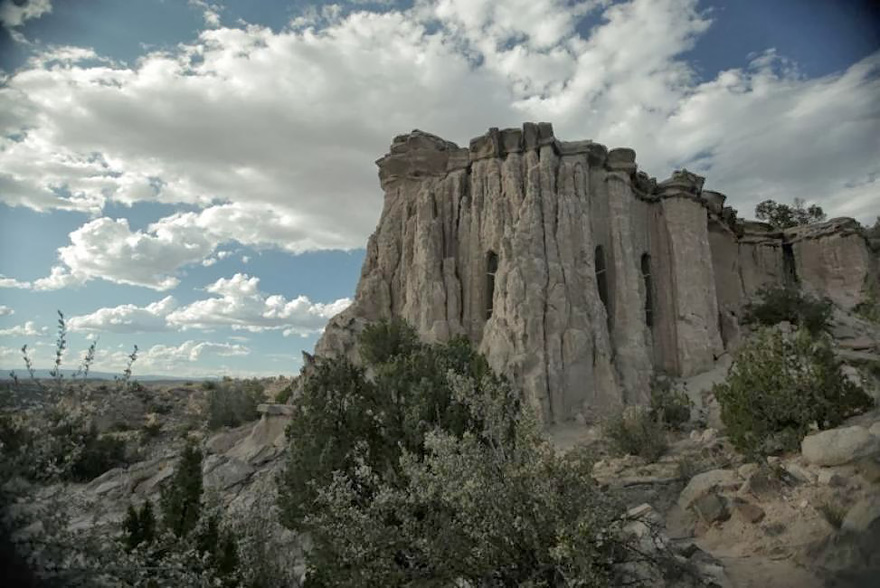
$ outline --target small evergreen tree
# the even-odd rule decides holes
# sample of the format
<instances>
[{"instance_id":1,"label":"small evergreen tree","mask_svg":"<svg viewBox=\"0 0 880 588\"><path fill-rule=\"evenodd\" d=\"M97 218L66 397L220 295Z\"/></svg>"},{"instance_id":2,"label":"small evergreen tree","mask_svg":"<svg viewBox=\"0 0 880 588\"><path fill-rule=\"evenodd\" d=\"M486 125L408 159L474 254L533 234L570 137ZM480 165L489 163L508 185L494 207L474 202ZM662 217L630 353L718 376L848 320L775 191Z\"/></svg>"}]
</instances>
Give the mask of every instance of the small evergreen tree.
<instances>
[{"instance_id":1,"label":"small evergreen tree","mask_svg":"<svg viewBox=\"0 0 880 588\"><path fill-rule=\"evenodd\" d=\"M191 439L185 447L169 486L163 488L161 495L161 506L164 525L178 537L185 537L197 524L201 510L201 499L203 490L202 477L202 452Z\"/></svg>"},{"instance_id":2,"label":"small evergreen tree","mask_svg":"<svg viewBox=\"0 0 880 588\"><path fill-rule=\"evenodd\" d=\"M129 505L126 516L123 522L124 538L124 542L128 551L133 550L141 544L151 544L155 538L155 531L156 523L151 503L148 499L139 510L134 505Z\"/></svg>"},{"instance_id":3,"label":"small evergreen tree","mask_svg":"<svg viewBox=\"0 0 880 588\"><path fill-rule=\"evenodd\" d=\"M155 538L156 530L156 521L151 501L147 500L142 506L139 516L140 531L143 541L148 544L152 543Z\"/></svg>"}]
</instances>

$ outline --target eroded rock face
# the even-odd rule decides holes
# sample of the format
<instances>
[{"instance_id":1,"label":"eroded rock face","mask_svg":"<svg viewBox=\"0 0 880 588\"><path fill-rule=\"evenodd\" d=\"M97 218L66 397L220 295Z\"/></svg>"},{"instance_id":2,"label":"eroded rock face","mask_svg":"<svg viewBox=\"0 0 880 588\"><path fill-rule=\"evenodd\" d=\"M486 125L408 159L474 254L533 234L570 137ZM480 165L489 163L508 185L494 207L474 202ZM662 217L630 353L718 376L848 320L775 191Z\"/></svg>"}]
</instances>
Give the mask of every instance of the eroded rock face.
<instances>
[{"instance_id":1,"label":"eroded rock face","mask_svg":"<svg viewBox=\"0 0 880 588\"><path fill-rule=\"evenodd\" d=\"M605 412L621 405L647 401L651 374L658 372L687 377L710 368L719 355L739 342L738 318L745 303L762 286L795 278L798 271L818 293L846 286L837 299L850 304L860 296L859 280L876 279L876 258L869 252L855 269L842 260L859 248L859 236L817 229L788 236L759 223L741 223L718 192L702 191L704 178L683 170L661 183L638 171L632 149L611 149L591 141L561 142L554 137L551 125L526 123L522 129L492 129L463 148L421 130L395 137L389 153L377 161L385 202L376 232L370 237L354 304L331 320L316 347L317 355L346 355L356 361L355 342L366 323L402 316L428 341L443 341L465 334L486 354L493 368L510 376L547 423L563 421L585 412ZM827 272L805 257L817 257L840 261Z\"/></svg>"}]
</instances>

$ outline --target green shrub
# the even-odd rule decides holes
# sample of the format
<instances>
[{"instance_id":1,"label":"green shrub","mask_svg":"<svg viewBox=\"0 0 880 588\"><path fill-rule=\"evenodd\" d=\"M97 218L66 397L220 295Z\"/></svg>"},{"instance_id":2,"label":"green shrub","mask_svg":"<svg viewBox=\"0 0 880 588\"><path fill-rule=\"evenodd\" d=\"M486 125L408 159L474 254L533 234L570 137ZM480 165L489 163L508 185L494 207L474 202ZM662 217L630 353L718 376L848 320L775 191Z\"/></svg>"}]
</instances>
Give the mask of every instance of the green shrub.
<instances>
[{"instance_id":1,"label":"green shrub","mask_svg":"<svg viewBox=\"0 0 880 588\"><path fill-rule=\"evenodd\" d=\"M610 444L613 452L619 455L633 455L641 457L650 462L655 461L664 454L667 448L666 433L662 423L653 415L651 410L644 407L635 406L629 407L607 419L602 428L604 436Z\"/></svg>"},{"instance_id":2,"label":"green shrub","mask_svg":"<svg viewBox=\"0 0 880 588\"><path fill-rule=\"evenodd\" d=\"M126 516L123 522L124 540L127 549L130 551L143 544L149 544L154 541L156 534L156 521L151 501L147 499L139 510L132 505L129 505Z\"/></svg>"},{"instance_id":3,"label":"green shrub","mask_svg":"<svg viewBox=\"0 0 880 588\"><path fill-rule=\"evenodd\" d=\"M813 337L805 327L788 336L775 329L765 329L759 332L740 349L725 382L714 387L713 392L721 407L721 418L734 445L749 455L762 455L797 449L801 440L814 425L822 429L837 426L848 417L872 406L873 401L863 390L843 375L827 336Z\"/></svg>"},{"instance_id":4,"label":"green shrub","mask_svg":"<svg viewBox=\"0 0 880 588\"><path fill-rule=\"evenodd\" d=\"M827 329L832 313L832 303L827 299L819 299L801 292L798 288L791 286L769 286L758 291L759 302L746 304L743 323L770 326L786 321L798 326L806 327L814 336Z\"/></svg>"},{"instance_id":5,"label":"green shrub","mask_svg":"<svg viewBox=\"0 0 880 588\"><path fill-rule=\"evenodd\" d=\"M598 487L591 476L592 461L580 451L561 457L543 437L534 415L522 409L517 392L489 370L484 358L473 352L466 340L456 340L445 345L420 345L409 327L382 325L366 331L361 341L361 356L371 360L362 368L339 358L316 361L314 372L307 377L288 430L288 463L278 483L283 524L312 537L307 576L307 586L571 586L609 586L618 581L615 564L626 557L620 531L621 506Z\"/></svg>"},{"instance_id":6,"label":"green shrub","mask_svg":"<svg viewBox=\"0 0 880 588\"><path fill-rule=\"evenodd\" d=\"M142 435L143 439L151 439L159 436L163 428L163 424L158 421L151 421L143 426L142 431Z\"/></svg>"},{"instance_id":7,"label":"green shrub","mask_svg":"<svg viewBox=\"0 0 880 588\"><path fill-rule=\"evenodd\" d=\"M243 384L239 385L233 380L222 382L209 391L206 411L208 428L213 430L223 426L232 427L255 420L260 417L256 407L263 399L263 391L262 386L257 388Z\"/></svg>"},{"instance_id":8,"label":"green shrub","mask_svg":"<svg viewBox=\"0 0 880 588\"><path fill-rule=\"evenodd\" d=\"M359 339L361 357L367 365L379 365L391 362L397 357L406 357L419 348L418 334L406 322L399 318L395 318L389 321L381 321L368 326L361 335Z\"/></svg>"},{"instance_id":9,"label":"green shrub","mask_svg":"<svg viewBox=\"0 0 880 588\"><path fill-rule=\"evenodd\" d=\"M655 379L652 384L650 409L652 418L660 421L673 430L679 430L690 420L692 404L686 392L675 388L669 379Z\"/></svg>"},{"instance_id":10,"label":"green shrub","mask_svg":"<svg viewBox=\"0 0 880 588\"><path fill-rule=\"evenodd\" d=\"M70 479L79 482L87 482L99 476L109 470L127 463L125 456L125 441L110 435L99 435L93 424L83 436L82 447L77 457L73 462L70 471Z\"/></svg>"},{"instance_id":11,"label":"green shrub","mask_svg":"<svg viewBox=\"0 0 880 588\"><path fill-rule=\"evenodd\" d=\"M202 452L193 441L188 441L186 445L169 484L162 489L160 503L163 516L163 525L177 537L184 537L194 529L199 520L202 505L201 500L203 488L202 477Z\"/></svg>"},{"instance_id":12,"label":"green shrub","mask_svg":"<svg viewBox=\"0 0 880 588\"><path fill-rule=\"evenodd\" d=\"M275 394L275 402L279 404L287 404L291 397L292 397L293 391L292 385L288 385Z\"/></svg>"}]
</instances>

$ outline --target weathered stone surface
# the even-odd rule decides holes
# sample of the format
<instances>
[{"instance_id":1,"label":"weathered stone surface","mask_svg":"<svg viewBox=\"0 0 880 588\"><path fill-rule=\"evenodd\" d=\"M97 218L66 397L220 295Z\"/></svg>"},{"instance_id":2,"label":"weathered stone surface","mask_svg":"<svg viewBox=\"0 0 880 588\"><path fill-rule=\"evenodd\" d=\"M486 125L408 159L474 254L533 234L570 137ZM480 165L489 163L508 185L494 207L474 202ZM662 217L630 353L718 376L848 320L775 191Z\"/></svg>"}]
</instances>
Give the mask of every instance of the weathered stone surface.
<instances>
[{"instance_id":1,"label":"weathered stone surface","mask_svg":"<svg viewBox=\"0 0 880 588\"><path fill-rule=\"evenodd\" d=\"M685 510L692 507L695 501L716 491L732 489L737 488L740 484L739 478L734 470L724 470L720 469L706 472L694 476L683 490L679 496L678 503L679 507Z\"/></svg>"},{"instance_id":2,"label":"weathered stone surface","mask_svg":"<svg viewBox=\"0 0 880 588\"><path fill-rule=\"evenodd\" d=\"M880 495L876 495L864 499L855 504L847 513L842 523L841 528L848 531L860 532L865 532L876 523L880 520Z\"/></svg>"},{"instance_id":3,"label":"weathered stone surface","mask_svg":"<svg viewBox=\"0 0 880 588\"><path fill-rule=\"evenodd\" d=\"M609 151L606 162L606 167L612 171L620 171L628 173L632 173L636 171L637 167L635 160L636 155L634 150L627 148L617 148Z\"/></svg>"},{"instance_id":4,"label":"weathered stone surface","mask_svg":"<svg viewBox=\"0 0 880 588\"><path fill-rule=\"evenodd\" d=\"M724 498L714 493L710 493L700 497L693 502L692 507L702 520L709 524L716 522L727 521L730 517L730 511L728 507L727 502Z\"/></svg>"},{"instance_id":5,"label":"weathered stone surface","mask_svg":"<svg viewBox=\"0 0 880 588\"><path fill-rule=\"evenodd\" d=\"M832 471L823 469L817 474L817 481L820 485L836 487L843 486L846 484L846 480L838 474Z\"/></svg>"},{"instance_id":6,"label":"weathered stone surface","mask_svg":"<svg viewBox=\"0 0 880 588\"><path fill-rule=\"evenodd\" d=\"M786 463L783 468L795 479L800 483L813 484L817 483L817 476L807 468L797 463Z\"/></svg>"},{"instance_id":7,"label":"weathered stone surface","mask_svg":"<svg viewBox=\"0 0 880 588\"><path fill-rule=\"evenodd\" d=\"M803 439L801 447L804 458L811 464L825 466L832 466L841 465L880 453L880 440L863 427L859 426L852 426L824 431L808 436Z\"/></svg>"},{"instance_id":8,"label":"weathered stone surface","mask_svg":"<svg viewBox=\"0 0 880 588\"><path fill-rule=\"evenodd\" d=\"M850 309L862 301L866 285L877 282L877 258L871 251L857 221L846 217L819 224L800 227L786 231L785 238L792 244L797 276L804 288L817 294L825 296L846 309Z\"/></svg>"},{"instance_id":9,"label":"weathered stone surface","mask_svg":"<svg viewBox=\"0 0 880 588\"><path fill-rule=\"evenodd\" d=\"M741 499L734 499L732 503L735 512L744 520L750 523L755 524L763 520L766 514L763 509L756 505Z\"/></svg>"},{"instance_id":10,"label":"weathered stone surface","mask_svg":"<svg viewBox=\"0 0 880 588\"><path fill-rule=\"evenodd\" d=\"M493 368L507 374L548 424L647 401L650 378L656 371L686 377L712 368L719 357L739 344L742 309L761 287L799 277L809 289L852 306L877 277L876 256L849 223L836 221L801 231L779 232L763 223L741 222L724 205L724 195L703 190L704 178L682 169L661 183L636 171L635 151L625 148L611 149L591 141L560 142L549 123L527 123L520 129L494 129L470 142L467 150L421 130L396 137L388 154L376 162L386 199L377 230L370 238L354 304L330 321L316 347L317 356L342 355L358 362L354 341L368 322L398 316L413 324L425 341L443 341L465 334L487 357Z\"/></svg>"}]
</instances>

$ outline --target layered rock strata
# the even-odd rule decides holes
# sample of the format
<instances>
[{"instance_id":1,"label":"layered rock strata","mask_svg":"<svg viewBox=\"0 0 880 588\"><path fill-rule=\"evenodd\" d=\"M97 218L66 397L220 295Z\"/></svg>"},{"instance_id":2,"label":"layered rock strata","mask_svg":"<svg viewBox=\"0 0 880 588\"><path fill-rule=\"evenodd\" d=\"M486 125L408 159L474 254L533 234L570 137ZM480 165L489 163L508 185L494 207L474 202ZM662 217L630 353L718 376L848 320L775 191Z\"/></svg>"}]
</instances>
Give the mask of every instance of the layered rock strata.
<instances>
[{"instance_id":1,"label":"layered rock strata","mask_svg":"<svg viewBox=\"0 0 880 588\"><path fill-rule=\"evenodd\" d=\"M647 400L652 373L688 376L706 370L739 336L737 318L744 304L762 285L800 279L806 286L848 307L861 300L867 284L877 282L877 259L849 219L783 233L773 232L763 225L739 221L718 192L704 191L702 177L682 170L661 183L638 170L633 149L611 149L591 141L559 142L549 123L526 123L522 129L492 129L463 148L421 130L395 137L389 153L377 161L385 201L378 227L370 238L354 304L331 320L316 348L318 356L345 354L356 360L355 339L367 322L399 316L413 324L426 341L441 341L464 334L484 352L494 368L511 376L547 423Z\"/></svg>"}]
</instances>

